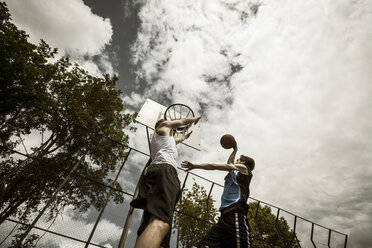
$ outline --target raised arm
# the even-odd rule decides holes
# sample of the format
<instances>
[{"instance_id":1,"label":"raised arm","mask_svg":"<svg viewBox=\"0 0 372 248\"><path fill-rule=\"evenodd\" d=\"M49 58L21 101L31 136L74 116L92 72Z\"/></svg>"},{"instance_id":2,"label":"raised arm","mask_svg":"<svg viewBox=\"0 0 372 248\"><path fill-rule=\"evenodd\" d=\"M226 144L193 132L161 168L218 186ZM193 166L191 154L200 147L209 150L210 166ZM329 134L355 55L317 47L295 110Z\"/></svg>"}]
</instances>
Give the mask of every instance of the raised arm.
<instances>
[{"instance_id":1,"label":"raised arm","mask_svg":"<svg viewBox=\"0 0 372 248\"><path fill-rule=\"evenodd\" d=\"M183 134L185 135L178 136L174 138L176 143L177 144L178 144L182 142L188 138L189 138L192 132L192 131L187 134Z\"/></svg>"},{"instance_id":2,"label":"raised arm","mask_svg":"<svg viewBox=\"0 0 372 248\"><path fill-rule=\"evenodd\" d=\"M235 141L235 144L233 148L233 150L229 157L227 161L227 164L231 164L234 163L237 150L238 150L237 148L237 144Z\"/></svg>"},{"instance_id":3,"label":"raised arm","mask_svg":"<svg viewBox=\"0 0 372 248\"><path fill-rule=\"evenodd\" d=\"M179 127L193 123L195 124L200 120L201 116L197 117L189 118L182 118L177 120L165 121L163 125L173 129Z\"/></svg>"},{"instance_id":4,"label":"raised arm","mask_svg":"<svg viewBox=\"0 0 372 248\"><path fill-rule=\"evenodd\" d=\"M172 130L178 127L193 123L195 124L200 120L201 116L193 118L184 118L177 120L165 120L156 128L156 132L160 135L165 136L172 136ZM185 139L189 137L184 137Z\"/></svg>"},{"instance_id":5,"label":"raised arm","mask_svg":"<svg viewBox=\"0 0 372 248\"><path fill-rule=\"evenodd\" d=\"M245 165L241 164L234 163L224 164L209 163L195 164L188 161L184 161L181 165L182 167L187 169L188 171L194 169L214 170L227 171L233 170L237 170L243 174L247 175L248 173L247 167Z\"/></svg>"}]
</instances>

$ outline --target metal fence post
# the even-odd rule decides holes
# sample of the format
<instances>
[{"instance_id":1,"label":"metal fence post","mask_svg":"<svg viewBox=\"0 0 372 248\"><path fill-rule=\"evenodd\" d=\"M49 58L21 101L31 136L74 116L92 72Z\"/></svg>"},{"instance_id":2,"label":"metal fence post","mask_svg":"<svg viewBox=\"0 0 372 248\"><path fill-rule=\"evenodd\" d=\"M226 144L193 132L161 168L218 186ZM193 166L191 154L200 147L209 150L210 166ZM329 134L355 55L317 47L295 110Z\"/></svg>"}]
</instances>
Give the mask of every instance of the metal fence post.
<instances>
[{"instance_id":1,"label":"metal fence post","mask_svg":"<svg viewBox=\"0 0 372 248\"><path fill-rule=\"evenodd\" d=\"M311 242L315 248L316 248L316 245L313 240L314 227L314 223L312 223L311 232L311 239L310 237Z\"/></svg>"},{"instance_id":2,"label":"metal fence post","mask_svg":"<svg viewBox=\"0 0 372 248\"><path fill-rule=\"evenodd\" d=\"M262 235L258 226L257 221L258 213L260 205L261 202L259 201L257 201L257 206L254 219L255 223L255 225L259 238L261 244L263 247L263 240Z\"/></svg>"},{"instance_id":3,"label":"metal fence post","mask_svg":"<svg viewBox=\"0 0 372 248\"><path fill-rule=\"evenodd\" d=\"M210 229L210 224L211 226L209 219L209 200L212 190L214 186L214 184L213 182L209 192L208 196L206 200L206 204L207 210L206 221L208 222L208 226Z\"/></svg>"},{"instance_id":4,"label":"metal fence post","mask_svg":"<svg viewBox=\"0 0 372 248\"><path fill-rule=\"evenodd\" d=\"M327 244L329 248L331 248L330 244L331 238L331 229L329 229L328 240L328 244Z\"/></svg>"},{"instance_id":5,"label":"metal fence post","mask_svg":"<svg viewBox=\"0 0 372 248\"><path fill-rule=\"evenodd\" d=\"M276 219L275 224L275 228L278 234L279 240L282 244L284 246L285 246L285 242L284 242L280 233L280 230L278 225L280 210L280 208L278 208Z\"/></svg>"},{"instance_id":6,"label":"metal fence post","mask_svg":"<svg viewBox=\"0 0 372 248\"><path fill-rule=\"evenodd\" d=\"M85 248L87 248L88 247L93 236L97 226L101 218L107 204L114 189L114 186L117 181L119 176L126 161L129 156L131 150L130 148L127 154L114 180L111 186L111 188L107 195L103 206L100 212L94 225L87 241L86 242Z\"/></svg>"},{"instance_id":7,"label":"metal fence post","mask_svg":"<svg viewBox=\"0 0 372 248\"><path fill-rule=\"evenodd\" d=\"M345 235L345 239L344 248L347 248L348 235Z\"/></svg>"},{"instance_id":8,"label":"metal fence post","mask_svg":"<svg viewBox=\"0 0 372 248\"><path fill-rule=\"evenodd\" d=\"M182 186L181 191L181 196L179 202L180 202L179 207L181 210L182 202L182 196L185 185L189 175L189 172L187 172ZM177 238L176 242L178 248L179 246L179 231L177 228Z\"/></svg>"},{"instance_id":9,"label":"metal fence post","mask_svg":"<svg viewBox=\"0 0 372 248\"><path fill-rule=\"evenodd\" d=\"M297 237L296 232L297 217L297 215L294 215L294 223L293 234L296 240L298 246L301 247L300 243Z\"/></svg>"}]
</instances>

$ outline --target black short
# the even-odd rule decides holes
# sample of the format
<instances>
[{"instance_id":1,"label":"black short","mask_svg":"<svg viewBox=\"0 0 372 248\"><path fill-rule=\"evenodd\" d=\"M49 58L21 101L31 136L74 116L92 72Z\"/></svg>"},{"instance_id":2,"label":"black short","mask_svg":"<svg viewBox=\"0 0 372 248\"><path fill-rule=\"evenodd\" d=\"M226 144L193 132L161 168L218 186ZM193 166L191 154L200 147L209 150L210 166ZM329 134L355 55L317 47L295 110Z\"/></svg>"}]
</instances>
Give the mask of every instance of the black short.
<instances>
[{"instance_id":1,"label":"black short","mask_svg":"<svg viewBox=\"0 0 372 248\"><path fill-rule=\"evenodd\" d=\"M141 234L149 223L151 216L154 216L163 221L169 224L170 228L172 227L172 223L175 206L181 195L180 182L178 178L176 169L172 165L166 164L150 164L146 170L143 178L139 185L139 196L129 204L134 207L144 209L144 215L143 220L137 232L138 236ZM169 232L162 244L163 247L169 247L171 232Z\"/></svg>"},{"instance_id":2,"label":"black short","mask_svg":"<svg viewBox=\"0 0 372 248\"><path fill-rule=\"evenodd\" d=\"M210 229L206 235L195 247L202 248L251 248L252 244L250 234L250 229L246 213L243 209L236 209L238 210L233 210L222 215L221 216L217 224L216 224Z\"/></svg>"}]
</instances>

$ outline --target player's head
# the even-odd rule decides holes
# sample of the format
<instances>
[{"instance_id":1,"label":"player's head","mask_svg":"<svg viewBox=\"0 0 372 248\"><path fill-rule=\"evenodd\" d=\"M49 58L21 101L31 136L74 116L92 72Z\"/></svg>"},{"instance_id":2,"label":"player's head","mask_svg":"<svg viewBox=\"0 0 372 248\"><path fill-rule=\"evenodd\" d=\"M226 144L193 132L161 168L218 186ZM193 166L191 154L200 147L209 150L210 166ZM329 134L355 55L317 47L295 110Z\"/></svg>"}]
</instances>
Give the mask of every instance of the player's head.
<instances>
[{"instance_id":1,"label":"player's head","mask_svg":"<svg viewBox=\"0 0 372 248\"><path fill-rule=\"evenodd\" d=\"M156 123L155 125L155 129L163 122L166 120L164 119L159 119Z\"/></svg>"},{"instance_id":2,"label":"player's head","mask_svg":"<svg viewBox=\"0 0 372 248\"><path fill-rule=\"evenodd\" d=\"M253 158L252 160L252 158L245 155L241 155L239 159L242 162L247 166L249 167L251 171L254 170L255 166L255 162Z\"/></svg>"}]
</instances>

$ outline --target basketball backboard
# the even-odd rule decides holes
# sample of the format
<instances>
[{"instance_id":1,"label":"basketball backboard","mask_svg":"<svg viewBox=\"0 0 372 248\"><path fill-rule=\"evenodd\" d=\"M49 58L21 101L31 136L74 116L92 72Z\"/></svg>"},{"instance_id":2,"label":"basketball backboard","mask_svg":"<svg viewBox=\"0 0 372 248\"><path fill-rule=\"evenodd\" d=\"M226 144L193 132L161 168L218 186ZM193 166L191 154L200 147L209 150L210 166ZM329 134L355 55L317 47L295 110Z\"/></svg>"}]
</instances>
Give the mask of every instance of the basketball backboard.
<instances>
[{"instance_id":1,"label":"basketball backboard","mask_svg":"<svg viewBox=\"0 0 372 248\"><path fill-rule=\"evenodd\" d=\"M156 123L159 119L164 118L164 114L167 108L167 107L160 104L150 99L147 99L138 114L136 118L136 121L154 130L155 126ZM182 143L195 149L200 151L200 123L199 121L196 125L192 125L188 130L193 132L188 139L187 139L183 142Z\"/></svg>"}]
</instances>

